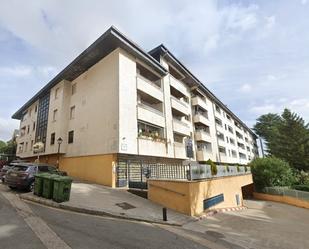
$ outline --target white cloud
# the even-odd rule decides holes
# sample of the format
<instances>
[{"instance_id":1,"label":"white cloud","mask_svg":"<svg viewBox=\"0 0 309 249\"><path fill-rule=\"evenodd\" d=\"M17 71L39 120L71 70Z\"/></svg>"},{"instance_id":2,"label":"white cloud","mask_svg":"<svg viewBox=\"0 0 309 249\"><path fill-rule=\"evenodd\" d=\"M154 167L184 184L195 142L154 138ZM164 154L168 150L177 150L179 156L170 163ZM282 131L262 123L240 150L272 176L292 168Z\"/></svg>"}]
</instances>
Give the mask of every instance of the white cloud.
<instances>
[{"instance_id":1,"label":"white cloud","mask_svg":"<svg viewBox=\"0 0 309 249\"><path fill-rule=\"evenodd\" d=\"M20 123L16 120L9 119L5 117L0 117L0 140L2 140L6 141L10 139L12 139L11 138L13 134L14 129L17 129L19 124Z\"/></svg>"},{"instance_id":2,"label":"white cloud","mask_svg":"<svg viewBox=\"0 0 309 249\"><path fill-rule=\"evenodd\" d=\"M239 91L244 93L248 93L251 92L252 88L252 86L248 84L244 84L240 87Z\"/></svg>"},{"instance_id":3,"label":"white cloud","mask_svg":"<svg viewBox=\"0 0 309 249\"><path fill-rule=\"evenodd\" d=\"M250 111L258 115L262 115L263 114L276 112L280 111L280 107L277 106L273 104L262 104L264 105L255 106L251 107L250 110Z\"/></svg>"},{"instance_id":4,"label":"white cloud","mask_svg":"<svg viewBox=\"0 0 309 249\"><path fill-rule=\"evenodd\" d=\"M32 67L26 66L15 66L13 67L0 67L0 76L5 76L22 77L29 76L32 72Z\"/></svg>"}]
</instances>

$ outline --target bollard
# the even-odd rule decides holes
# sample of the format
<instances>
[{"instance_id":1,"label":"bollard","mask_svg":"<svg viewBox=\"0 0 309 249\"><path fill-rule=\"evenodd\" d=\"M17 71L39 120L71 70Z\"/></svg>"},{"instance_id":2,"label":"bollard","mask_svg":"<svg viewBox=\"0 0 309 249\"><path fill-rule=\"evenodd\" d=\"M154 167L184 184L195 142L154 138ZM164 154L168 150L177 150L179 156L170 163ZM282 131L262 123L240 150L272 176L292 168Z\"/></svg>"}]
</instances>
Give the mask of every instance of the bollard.
<instances>
[{"instance_id":1,"label":"bollard","mask_svg":"<svg viewBox=\"0 0 309 249\"><path fill-rule=\"evenodd\" d=\"M167 221L167 209L165 207L161 210L163 210L163 221Z\"/></svg>"}]
</instances>

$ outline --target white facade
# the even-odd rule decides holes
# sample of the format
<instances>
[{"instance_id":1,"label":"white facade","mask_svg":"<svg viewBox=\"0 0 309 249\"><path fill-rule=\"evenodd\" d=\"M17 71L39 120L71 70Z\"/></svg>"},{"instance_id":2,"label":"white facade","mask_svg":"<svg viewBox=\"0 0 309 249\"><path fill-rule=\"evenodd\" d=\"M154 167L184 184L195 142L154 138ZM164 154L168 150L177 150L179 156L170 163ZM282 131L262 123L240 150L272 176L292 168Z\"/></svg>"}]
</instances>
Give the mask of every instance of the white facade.
<instances>
[{"instance_id":1,"label":"white facade","mask_svg":"<svg viewBox=\"0 0 309 249\"><path fill-rule=\"evenodd\" d=\"M193 160L204 161L210 159L217 162L234 163L247 163L256 156L255 135L238 119L234 115L200 87L193 87L185 81L182 72L160 55L159 62L168 73L164 75L160 74L144 61L134 56L123 48L116 48L111 52L72 81L62 80L49 89L49 105L44 154L48 155L57 153L57 140L60 136L63 140L60 152L66 157L121 153L126 154L161 157L166 158L189 159L186 155L186 145L192 143L193 155ZM34 108L38 106L39 98L31 106L23 109L23 117L21 121L17 155L21 157L30 157L36 155L29 149L38 138L35 138L35 129L28 132L28 126L37 120ZM69 131L73 132L73 141L69 141Z\"/></svg>"}]
</instances>

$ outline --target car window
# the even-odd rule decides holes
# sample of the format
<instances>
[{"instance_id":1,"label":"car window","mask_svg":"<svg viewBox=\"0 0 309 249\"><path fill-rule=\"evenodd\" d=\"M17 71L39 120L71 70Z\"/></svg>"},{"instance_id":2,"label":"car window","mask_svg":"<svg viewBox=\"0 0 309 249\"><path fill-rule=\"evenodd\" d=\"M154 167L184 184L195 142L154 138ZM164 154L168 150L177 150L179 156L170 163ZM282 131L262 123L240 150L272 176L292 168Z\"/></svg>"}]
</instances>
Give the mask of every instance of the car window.
<instances>
[{"instance_id":1,"label":"car window","mask_svg":"<svg viewBox=\"0 0 309 249\"><path fill-rule=\"evenodd\" d=\"M16 171L26 171L29 167L28 166L18 165L19 166L14 166L13 170Z\"/></svg>"}]
</instances>

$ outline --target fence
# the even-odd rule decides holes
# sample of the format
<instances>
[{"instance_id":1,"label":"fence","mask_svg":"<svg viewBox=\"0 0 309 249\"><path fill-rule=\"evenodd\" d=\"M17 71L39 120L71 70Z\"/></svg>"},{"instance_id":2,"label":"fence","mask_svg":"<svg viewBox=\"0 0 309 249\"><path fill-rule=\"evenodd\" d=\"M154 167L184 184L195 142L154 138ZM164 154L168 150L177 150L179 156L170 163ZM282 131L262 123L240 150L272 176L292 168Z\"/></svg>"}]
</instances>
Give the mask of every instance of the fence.
<instances>
[{"instance_id":1,"label":"fence","mask_svg":"<svg viewBox=\"0 0 309 249\"><path fill-rule=\"evenodd\" d=\"M193 180L206 179L220 177L229 176L233 176L247 174L251 173L250 167L242 166L233 166L217 165L217 173L212 175L211 167L210 165L204 164L191 163L187 165L179 164L148 164L146 170L149 178L156 179L170 179L189 180Z\"/></svg>"},{"instance_id":2,"label":"fence","mask_svg":"<svg viewBox=\"0 0 309 249\"><path fill-rule=\"evenodd\" d=\"M288 188L289 187L265 187L262 192L266 194L274 195L287 196L292 197L303 200L308 201L309 201L309 192L296 190Z\"/></svg>"}]
</instances>

